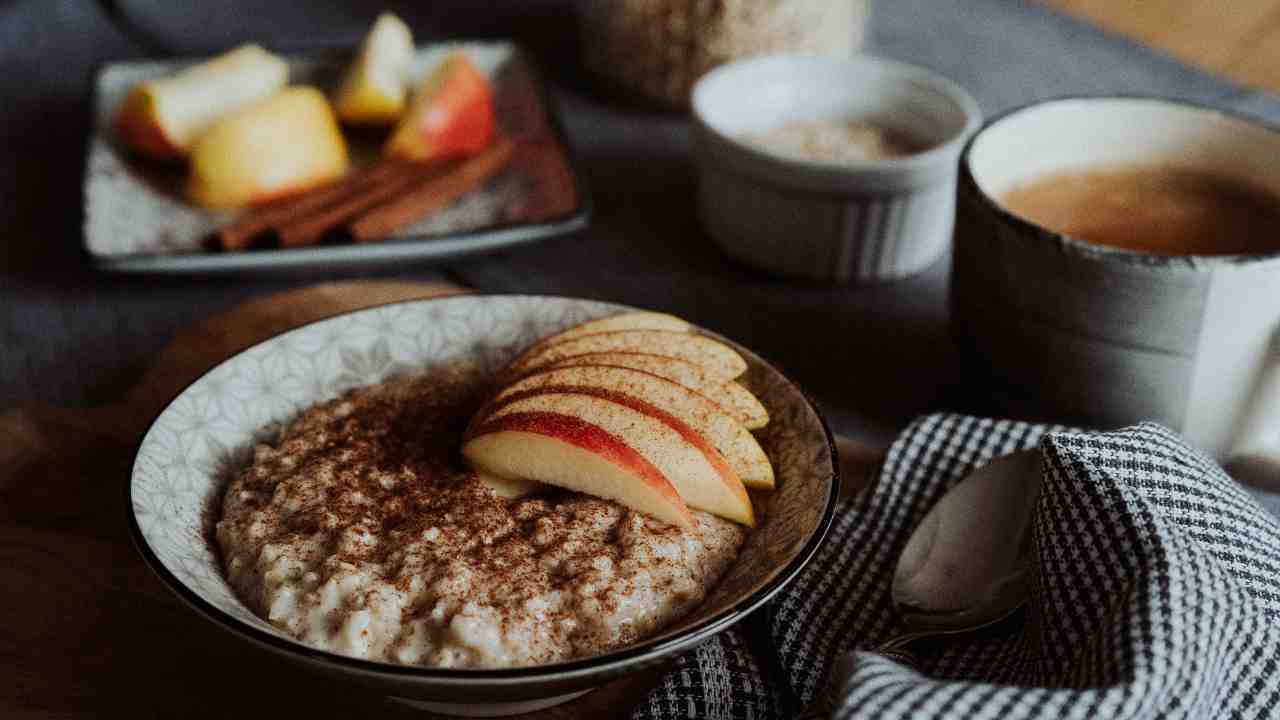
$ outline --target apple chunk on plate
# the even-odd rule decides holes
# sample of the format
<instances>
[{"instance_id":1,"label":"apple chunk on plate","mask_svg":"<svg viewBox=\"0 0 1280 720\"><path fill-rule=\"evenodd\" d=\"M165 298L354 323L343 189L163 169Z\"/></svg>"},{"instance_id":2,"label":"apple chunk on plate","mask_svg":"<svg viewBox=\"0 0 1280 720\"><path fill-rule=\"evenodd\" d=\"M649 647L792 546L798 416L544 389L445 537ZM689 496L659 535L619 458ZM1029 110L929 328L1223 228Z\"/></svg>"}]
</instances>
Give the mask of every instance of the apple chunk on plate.
<instances>
[{"instance_id":1,"label":"apple chunk on plate","mask_svg":"<svg viewBox=\"0 0 1280 720\"><path fill-rule=\"evenodd\" d=\"M341 176L348 168L347 148L327 99L315 87L295 86L266 99L242 108L219 120L196 142L192 150L188 196L198 205L215 208L239 207L265 202L305 190Z\"/></svg>"},{"instance_id":2,"label":"apple chunk on plate","mask_svg":"<svg viewBox=\"0 0 1280 720\"><path fill-rule=\"evenodd\" d=\"M469 156L486 148L494 139L496 128L493 93L488 80L462 52L454 52L432 73L413 95L408 108L394 130L385 147L386 154L413 160L439 160Z\"/></svg>"},{"instance_id":3,"label":"apple chunk on plate","mask_svg":"<svg viewBox=\"0 0 1280 720\"><path fill-rule=\"evenodd\" d=\"M406 74L413 58L414 49L411 31L405 23L392 13L382 13L376 20L362 44L356 58L346 72L334 96L333 104L340 120L355 125L392 125L399 119L406 105Z\"/></svg>"},{"instance_id":4,"label":"apple chunk on plate","mask_svg":"<svg viewBox=\"0 0 1280 720\"><path fill-rule=\"evenodd\" d=\"M581 335L558 342L536 345L512 363L509 369L512 375L523 374L540 367L557 363L574 356L603 352L642 352L686 360L701 367L715 377L725 381L732 380L746 371L746 363L736 351L724 344L705 336L690 333L665 330L622 330Z\"/></svg>"},{"instance_id":5,"label":"apple chunk on plate","mask_svg":"<svg viewBox=\"0 0 1280 720\"><path fill-rule=\"evenodd\" d=\"M694 527L694 521L686 505L668 479L654 465L619 438L595 425L566 414L541 411L512 412L469 429L462 450L464 456L479 472L504 478L513 477L547 483L612 500L663 521L688 529Z\"/></svg>"},{"instance_id":6,"label":"apple chunk on plate","mask_svg":"<svg viewBox=\"0 0 1280 720\"><path fill-rule=\"evenodd\" d=\"M747 487L769 489L775 488L774 472L768 457L757 441L743 425L718 405L702 395L675 382L644 371L615 366L575 366L537 371L502 390L491 403L489 412L498 412L504 405L541 392L566 392L590 394L609 399L630 399L655 408L674 417L715 448ZM485 410L479 417L483 421Z\"/></svg>"},{"instance_id":7,"label":"apple chunk on plate","mask_svg":"<svg viewBox=\"0 0 1280 720\"><path fill-rule=\"evenodd\" d=\"M471 441L483 436L484 428L504 428L504 418L514 417L522 420L525 432L543 432L556 438L567 432L561 418L573 418L589 425L633 450L663 476L687 505L749 526L755 524L751 502L741 481L722 455L691 427L674 416L646 402L620 394L607 395L552 391L519 398L493 408L477 417L478 425L468 431L468 439L463 448L464 455L485 470L496 470L498 474L527 478L616 499L623 504L641 509L626 496L605 495L581 484L591 476L578 473L578 468L562 468L570 477L566 481L537 457L534 465L539 474L513 467L513 472L504 472L485 464L483 453L477 457ZM548 418L542 426L528 418Z\"/></svg>"},{"instance_id":8,"label":"apple chunk on plate","mask_svg":"<svg viewBox=\"0 0 1280 720\"><path fill-rule=\"evenodd\" d=\"M720 406L734 416L750 431L767 426L769 419L767 409L749 390L734 381L725 381L706 371L699 366L685 360L638 352L602 352L575 356L557 362L545 367L556 368L583 365L605 365L630 368L654 374L682 385L706 397Z\"/></svg>"},{"instance_id":9,"label":"apple chunk on plate","mask_svg":"<svg viewBox=\"0 0 1280 720\"><path fill-rule=\"evenodd\" d=\"M288 77L288 67L285 61L255 45L245 45L206 62L191 67L172 76L141 83L131 91L117 112L114 121L115 130L122 140L133 149L156 158L173 159L184 157L198 136L216 120L233 110L272 95L284 87Z\"/></svg>"}]
</instances>

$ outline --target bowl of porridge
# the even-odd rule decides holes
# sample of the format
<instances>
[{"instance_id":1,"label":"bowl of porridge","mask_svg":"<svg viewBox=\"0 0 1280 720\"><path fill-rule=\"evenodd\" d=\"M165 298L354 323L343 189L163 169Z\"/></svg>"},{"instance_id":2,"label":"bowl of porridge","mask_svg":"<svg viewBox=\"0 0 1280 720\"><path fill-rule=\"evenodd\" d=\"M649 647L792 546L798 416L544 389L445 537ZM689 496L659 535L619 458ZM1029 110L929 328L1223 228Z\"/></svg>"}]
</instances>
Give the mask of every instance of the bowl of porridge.
<instances>
[{"instance_id":1,"label":"bowl of porridge","mask_svg":"<svg viewBox=\"0 0 1280 720\"><path fill-rule=\"evenodd\" d=\"M775 55L742 60L720 67L703 76L693 90L699 216L711 239L730 257L769 272L800 279L834 283L896 279L920 272L938 260L950 245L954 216L958 156L965 141L980 126L981 114L975 101L958 85L930 70L867 55L841 58L794 55Z\"/></svg>"},{"instance_id":2,"label":"bowl of porridge","mask_svg":"<svg viewBox=\"0 0 1280 720\"><path fill-rule=\"evenodd\" d=\"M561 703L628 672L655 665L735 623L777 593L810 559L830 524L838 489L831 436L816 408L788 378L747 349L670 317L605 303L555 297L497 295L414 301L359 311L307 325L245 350L209 371L163 409L140 444L129 487L130 525L140 553L165 584L200 615L263 650L319 673L437 712L476 715L512 714Z\"/></svg>"}]
</instances>

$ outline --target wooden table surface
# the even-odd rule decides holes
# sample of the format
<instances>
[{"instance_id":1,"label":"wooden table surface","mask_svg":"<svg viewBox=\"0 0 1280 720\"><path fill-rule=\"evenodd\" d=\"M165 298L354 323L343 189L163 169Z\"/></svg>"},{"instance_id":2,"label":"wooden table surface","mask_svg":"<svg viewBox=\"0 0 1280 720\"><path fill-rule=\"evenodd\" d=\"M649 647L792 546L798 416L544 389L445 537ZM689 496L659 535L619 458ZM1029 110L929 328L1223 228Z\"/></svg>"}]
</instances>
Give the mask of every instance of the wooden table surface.
<instances>
[{"instance_id":1,"label":"wooden table surface","mask_svg":"<svg viewBox=\"0 0 1280 720\"><path fill-rule=\"evenodd\" d=\"M1043 0L1049 6L1168 53L1183 61L1220 74L1238 83L1280 93L1280 0Z\"/></svg>"},{"instance_id":2,"label":"wooden table surface","mask_svg":"<svg viewBox=\"0 0 1280 720\"><path fill-rule=\"evenodd\" d=\"M457 288L415 282L354 282L319 286L258 299L181 330L133 389L117 402L96 408L68 409L33 405L0 414L0 585L7 596L0 622L0 664L7 682L0 682L0 717L18 720L81 717L183 717L224 718L303 714L324 717L420 718L424 716L374 695L318 680L253 648L195 615L144 566L129 539L124 520L126 505L119 478L127 477L134 449L151 418L182 388L220 360L260 340L309 321L359 307L457 292Z\"/></svg>"}]
</instances>

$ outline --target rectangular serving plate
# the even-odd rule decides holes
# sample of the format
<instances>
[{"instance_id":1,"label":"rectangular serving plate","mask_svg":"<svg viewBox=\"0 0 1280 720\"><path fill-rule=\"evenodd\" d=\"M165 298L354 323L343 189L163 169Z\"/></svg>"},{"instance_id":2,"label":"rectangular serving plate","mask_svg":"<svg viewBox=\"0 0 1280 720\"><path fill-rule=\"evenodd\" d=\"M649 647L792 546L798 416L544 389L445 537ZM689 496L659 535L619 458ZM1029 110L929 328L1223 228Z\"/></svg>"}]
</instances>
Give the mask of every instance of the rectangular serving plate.
<instances>
[{"instance_id":1,"label":"rectangular serving plate","mask_svg":"<svg viewBox=\"0 0 1280 720\"><path fill-rule=\"evenodd\" d=\"M571 175L577 203L571 212L534 221L510 221L504 217L514 205L531 196L531 177L513 168L443 211L399 231L385 242L365 244L326 244L297 248L270 248L235 251L207 250L205 246L212 231L235 218L235 213L209 211L189 205L181 196L183 173L135 157L116 140L111 125L116 108L136 82L173 73L204 58L110 63L99 69L95 85L95 125L88 149L84 193L84 247L94 266L102 270L138 273L189 273L301 267L379 265L405 261L435 261L522 244L583 229L589 224L590 198L576 157L531 63L513 43L499 42L445 42L418 48L412 75L421 77L450 52L461 49L493 81L500 129L551 144ZM349 57L349 52L290 57L291 83L311 83L327 90ZM360 133L348 133L354 160L374 155L378 148Z\"/></svg>"}]
</instances>

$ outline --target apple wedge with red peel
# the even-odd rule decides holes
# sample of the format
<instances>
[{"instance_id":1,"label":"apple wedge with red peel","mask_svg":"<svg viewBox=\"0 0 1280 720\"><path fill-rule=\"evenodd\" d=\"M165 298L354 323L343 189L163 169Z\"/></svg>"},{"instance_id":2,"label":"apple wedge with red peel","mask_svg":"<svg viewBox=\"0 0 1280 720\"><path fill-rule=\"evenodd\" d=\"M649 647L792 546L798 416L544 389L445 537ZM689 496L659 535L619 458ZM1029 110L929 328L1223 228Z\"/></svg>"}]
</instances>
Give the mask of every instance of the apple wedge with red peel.
<instances>
[{"instance_id":1,"label":"apple wedge with red peel","mask_svg":"<svg viewBox=\"0 0 1280 720\"><path fill-rule=\"evenodd\" d=\"M361 45L356 57L345 73L334 95L333 103L338 117L345 123L364 126L385 126L395 124L405 111L407 93L406 75L413 58L414 49L411 31L405 23L392 13L384 12L376 20Z\"/></svg>"},{"instance_id":2,"label":"apple wedge with red peel","mask_svg":"<svg viewBox=\"0 0 1280 720\"><path fill-rule=\"evenodd\" d=\"M766 453L747 429L719 406L700 394L677 383L647 372L629 368L606 366L574 366L536 372L503 389L490 404L489 413L497 411L504 405L538 393L553 392L584 393L615 400L621 396L643 403L672 416L691 429L718 451L744 485L758 489L773 489L775 485L774 471ZM477 416L483 419L486 409Z\"/></svg>"},{"instance_id":3,"label":"apple wedge with red peel","mask_svg":"<svg viewBox=\"0 0 1280 720\"><path fill-rule=\"evenodd\" d=\"M683 333L689 333L693 328L689 323L677 317L662 313L643 311L622 313L581 323L553 335L546 337L530 346L512 365L517 365L526 357L534 355L555 344L582 336L601 333L631 330L660 330Z\"/></svg>"},{"instance_id":4,"label":"apple wedge with red peel","mask_svg":"<svg viewBox=\"0 0 1280 720\"><path fill-rule=\"evenodd\" d=\"M750 526L755 522L750 499L742 482L723 456L694 429L673 415L645 401L615 392L593 389L589 391L550 390L502 402L477 416L481 427L502 423L502 417L544 414L555 417L564 416L573 417L597 427L626 444L656 468L670 483L688 506ZM537 477L532 479L559 485L555 478ZM627 504L626 498L617 498L621 502Z\"/></svg>"},{"instance_id":5,"label":"apple wedge with red peel","mask_svg":"<svg viewBox=\"0 0 1280 720\"><path fill-rule=\"evenodd\" d=\"M142 82L132 89L116 113L114 123L116 132L129 148L159 159L179 159L185 157L197 138L216 120L232 111L275 94L287 83L288 67L285 61L255 45L245 45L168 77Z\"/></svg>"},{"instance_id":6,"label":"apple wedge with red peel","mask_svg":"<svg viewBox=\"0 0 1280 720\"><path fill-rule=\"evenodd\" d=\"M489 487L499 497L509 499L521 498L533 493L542 485L538 482L519 478L505 477L485 472L478 472L477 475L480 482Z\"/></svg>"},{"instance_id":7,"label":"apple wedge with red peel","mask_svg":"<svg viewBox=\"0 0 1280 720\"><path fill-rule=\"evenodd\" d=\"M645 311L635 311L622 313L582 323L541 341L549 344L588 334L626 330L663 330L677 332L688 332L693 328L687 321L669 314Z\"/></svg>"},{"instance_id":8,"label":"apple wedge with red peel","mask_svg":"<svg viewBox=\"0 0 1280 720\"><path fill-rule=\"evenodd\" d=\"M548 366L578 355L603 352L640 352L682 359L702 367L707 373L724 381L732 380L746 371L746 363L736 351L724 344L705 336L689 333L664 330L623 330L577 336L564 341L535 346L514 361L509 368L510 376L518 376L543 366Z\"/></svg>"},{"instance_id":9,"label":"apple wedge with red peel","mask_svg":"<svg viewBox=\"0 0 1280 720\"><path fill-rule=\"evenodd\" d=\"M231 208L266 202L305 190L341 176L348 168L347 148L327 99L315 88L297 86L238 110L214 123L192 147L188 196L198 205L214 208Z\"/></svg>"},{"instance_id":10,"label":"apple wedge with red peel","mask_svg":"<svg viewBox=\"0 0 1280 720\"><path fill-rule=\"evenodd\" d=\"M699 366L684 360L645 353L631 352L600 352L571 357L544 367L555 368L582 365L608 365L631 368L648 372L678 383L701 394L719 405L736 418L750 431L767 426L769 419L767 409L748 389L733 381L725 381L705 371Z\"/></svg>"},{"instance_id":11,"label":"apple wedge with red peel","mask_svg":"<svg viewBox=\"0 0 1280 720\"><path fill-rule=\"evenodd\" d=\"M696 524L686 505L668 479L648 460L621 439L597 426L570 415L541 411L507 413L469 429L462 448L463 455L477 471L503 477L513 477L550 484L612 500L637 511L682 528L691 529Z\"/></svg>"},{"instance_id":12,"label":"apple wedge with red peel","mask_svg":"<svg viewBox=\"0 0 1280 720\"><path fill-rule=\"evenodd\" d=\"M432 73L413 95L409 107L391 135L383 150L388 155L419 161L440 160L469 156L486 148L495 138L496 124L492 89L486 76L476 68L463 52L454 52Z\"/></svg>"}]
</instances>

